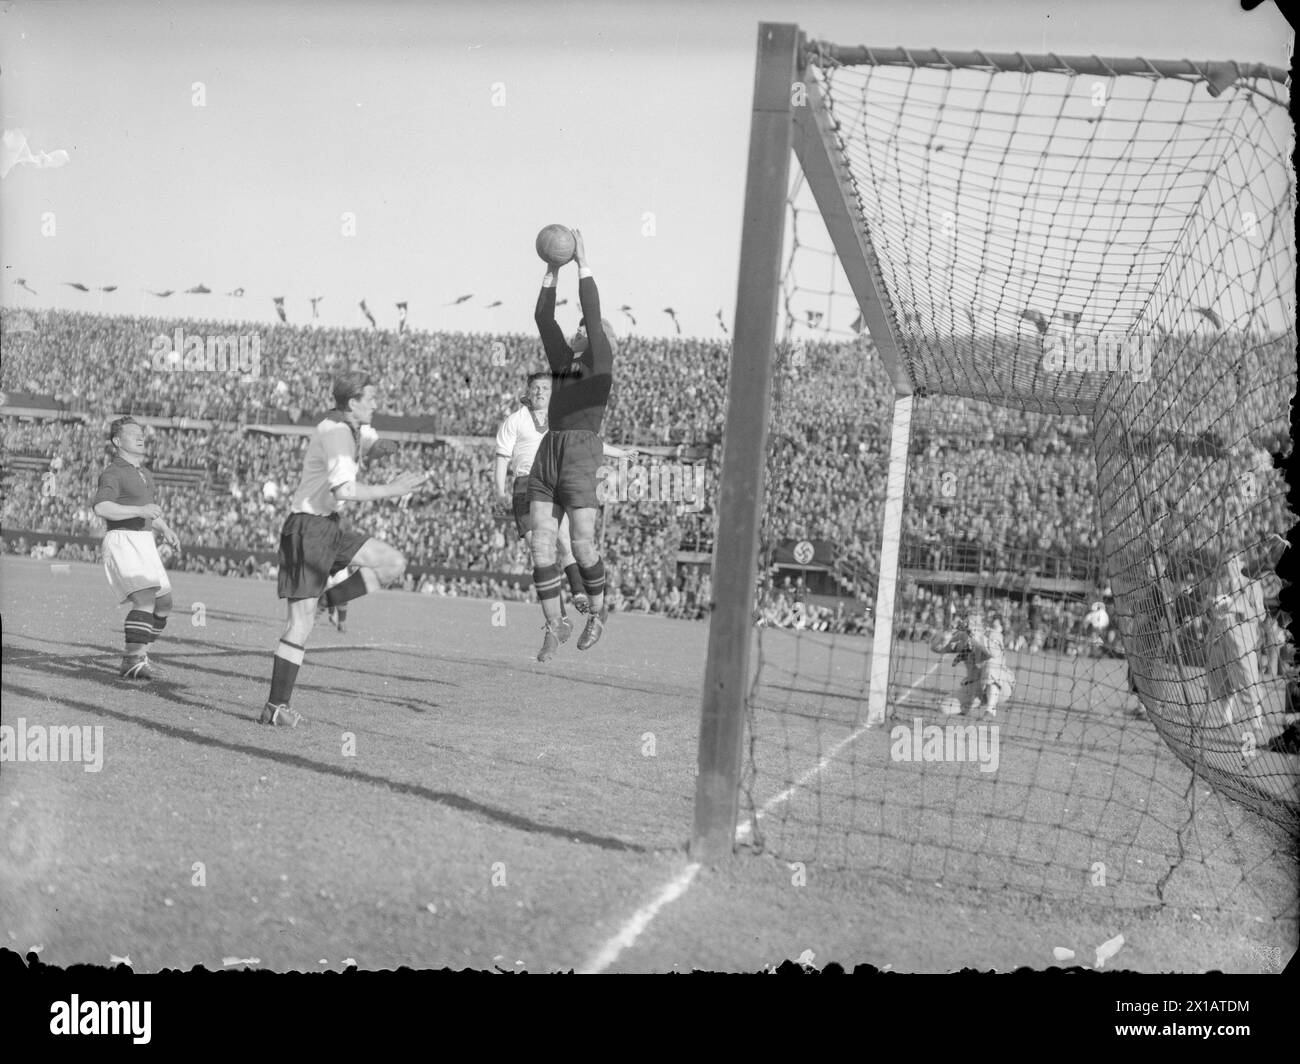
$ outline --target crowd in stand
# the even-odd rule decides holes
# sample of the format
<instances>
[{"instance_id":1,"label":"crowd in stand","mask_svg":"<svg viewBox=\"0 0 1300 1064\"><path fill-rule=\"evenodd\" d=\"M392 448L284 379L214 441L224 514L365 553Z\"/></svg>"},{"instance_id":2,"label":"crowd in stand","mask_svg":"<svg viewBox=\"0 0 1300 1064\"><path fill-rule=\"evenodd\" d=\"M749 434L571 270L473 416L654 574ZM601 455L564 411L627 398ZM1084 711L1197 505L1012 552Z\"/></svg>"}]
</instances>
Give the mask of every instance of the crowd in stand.
<instances>
[{"instance_id":1,"label":"crowd in stand","mask_svg":"<svg viewBox=\"0 0 1300 1064\"><path fill-rule=\"evenodd\" d=\"M439 595L526 596L491 577L420 575L424 567L527 575L531 562L512 525L493 513L491 436L500 418L515 407L526 371L540 357L535 339L520 335L439 334L257 326L261 364L251 373L155 369L156 336L240 333L236 324L35 312L15 331L13 312L4 315L5 352L0 383L9 394L51 396L87 421L5 418L6 482L3 528L97 536L103 525L90 509L95 480L107 457L105 430L109 414L123 412L212 419L213 427L151 426L147 432L163 510L184 544L215 552L184 551L174 564L186 568L266 579L307 437L269 429L325 407L332 373L346 365L365 365L380 381L384 412L433 418L437 431L452 439L408 443L363 476L384 481L401 469L432 470L436 493L397 504L349 508L368 531L400 548L412 562L411 589ZM1084 581L1101 591L1094 443L1087 418L1043 415L946 398L915 405L901 564L944 581L1022 586L1039 579ZM774 389L764 539L829 540L836 546L835 577L852 602L871 603L878 574L893 390L866 340L848 344L809 344L781 362ZM615 393L605 425L609 442L646 446L698 444L718 469L729 348L715 341L632 337L620 338ZM613 606L688 618L703 616L710 599L707 572L677 562L689 518L672 502L618 500L606 507L601 534ZM1187 535L1214 535L1213 500L1249 474L1255 486L1237 521L1242 540L1290 528L1281 473L1261 466L1248 446L1227 454L1197 454L1171 445L1145 460L1144 480L1162 511L1177 499ZM1256 349L1234 389L1239 440L1285 438L1285 396L1250 383L1269 375ZM759 608L763 624L849 632L870 629L860 610L809 606L777 587ZM896 617L907 637L924 638L959 598L921 587L900 596ZM1066 605L1048 628L1074 632L1087 602ZM1028 640L1028 606L1022 598L1003 623ZM715 483L710 484L701 521L709 524Z\"/></svg>"}]
</instances>

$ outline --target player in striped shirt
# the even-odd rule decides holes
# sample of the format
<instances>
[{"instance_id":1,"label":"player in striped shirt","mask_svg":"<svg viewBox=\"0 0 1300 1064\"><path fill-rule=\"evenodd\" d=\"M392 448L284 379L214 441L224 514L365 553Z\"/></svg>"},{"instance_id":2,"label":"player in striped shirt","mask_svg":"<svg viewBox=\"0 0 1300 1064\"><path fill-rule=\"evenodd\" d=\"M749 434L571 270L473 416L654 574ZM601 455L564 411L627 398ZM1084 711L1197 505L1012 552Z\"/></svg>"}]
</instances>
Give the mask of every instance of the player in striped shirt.
<instances>
[{"instance_id":1,"label":"player in striped shirt","mask_svg":"<svg viewBox=\"0 0 1300 1064\"><path fill-rule=\"evenodd\" d=\"M296 726L302 718L289 704L322 591L328 605L336 608L353 599L402 579L407 559L391 545L358 531L340 527L339 509L349 501L372 501L405 496L423 485L428 475L401 473L386 485L367 485L356 480L363 451L362 431L369 425L377 406L376 387L363 371L347 371L334 379L335 408L319 422L305 454L303 476L293 495L290 514L280 536L278 596L288 600L288 621L275 653L269 698L259 718L263 724ZM326 591L329 577L351 565L357 571Z\"/></svg>"},{"instance_id":2,"label":"player in striped shirt","mask_svg":"<svg viewBox=\"0 0 1300 1064\"><path fill-rule=\"evenodd\" d=\"M102 547L107 579L122 603L132 604L124 625L125 651L119 674L126 679L149 680L154 678L146 648L161 635L172 605L171 586L153 535L157 531L174 550L180 547L179 539L164 520L155 499L153 475L144 465L147 449L143 427L128 416L113 421L108 435L115 454L112 463L101 472L92 510L108 524Z\"/></svg>"},{"instance_id":3,"label":"player in striped shirt","mask_svg":"<svg viewBox=\"0 0 1300 1064\"><path fill-rule=\"evenodd\" d=\"M494 483L498 508L513 515L519 536L532 548L532 523L528 495L530 473L538 450L547 431L549 406L552 390L551 373L542 371L529 374L521 407L503 420L497 431ZM569 582L576 610L585 614L590 607L580 570L571 549L567 515L562 514L557 526L556 543L558 561ZM562 597L560 601L560 620L554 628L544 625L546 633L538 661L547 661L570 634L573 626L565 614ZM603 453L605 457L628 458L635 456L636 451L603 444ZM507 478L513 478L513 489L507 492Z\"/></svg>"}]
</instances>

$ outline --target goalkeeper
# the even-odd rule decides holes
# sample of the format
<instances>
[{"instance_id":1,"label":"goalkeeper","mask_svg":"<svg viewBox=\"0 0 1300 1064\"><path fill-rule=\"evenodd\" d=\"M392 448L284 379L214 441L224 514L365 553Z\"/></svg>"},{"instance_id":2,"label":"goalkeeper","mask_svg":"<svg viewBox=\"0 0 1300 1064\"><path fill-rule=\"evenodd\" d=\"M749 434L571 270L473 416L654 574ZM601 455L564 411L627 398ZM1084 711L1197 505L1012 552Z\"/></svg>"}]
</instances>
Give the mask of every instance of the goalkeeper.
<instances>
[{"instance_id":1,"label":"goalkeeper","mask_svg":"<svg viewBox=\"0 0 1300 1064\"><path fill-rule=\"evenodd\" d=\"M936 636L929 645L935 653L955 653L953 664L965 666L965 675L960 686L960 700L964 712L976 716L982 707L989 716L996 716L997 706L1011 696L1015 680L1014 673L1006 663L1002 623L996 616L986 628L981 611L975 610L968 617Z\"/></svg>"}]
</instances>

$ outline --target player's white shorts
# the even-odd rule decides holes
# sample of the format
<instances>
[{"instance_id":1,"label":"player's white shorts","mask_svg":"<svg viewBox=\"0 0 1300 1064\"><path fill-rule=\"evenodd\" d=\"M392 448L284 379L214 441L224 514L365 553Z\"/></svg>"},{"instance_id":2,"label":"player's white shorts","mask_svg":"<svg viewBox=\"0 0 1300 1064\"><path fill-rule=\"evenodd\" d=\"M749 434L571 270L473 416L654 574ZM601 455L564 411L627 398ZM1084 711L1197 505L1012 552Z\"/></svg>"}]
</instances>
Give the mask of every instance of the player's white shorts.
<instances>
[{"instance_id":1,"label":"player's white shorts","mask_svg":"<svg viewBox=\"0 0 1300 1064\"><path fill-rule=\"evenodd\" d=\"M171 585L157 548L153 532L117 529L106 532L102 545L105 571L109 584L118 595L120 602L125 603L133 593L156 587L159 594L171 593Z\"/></svg>"}]
</instances>

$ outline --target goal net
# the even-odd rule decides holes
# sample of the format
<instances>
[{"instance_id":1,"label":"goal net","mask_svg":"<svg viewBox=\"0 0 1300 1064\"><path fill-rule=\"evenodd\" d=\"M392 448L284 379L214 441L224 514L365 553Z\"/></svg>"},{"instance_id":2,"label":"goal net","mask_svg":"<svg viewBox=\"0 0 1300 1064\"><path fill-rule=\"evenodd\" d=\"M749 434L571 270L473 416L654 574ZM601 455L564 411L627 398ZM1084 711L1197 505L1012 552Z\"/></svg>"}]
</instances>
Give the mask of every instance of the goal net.
<instances>
[{"instance_id":1,"label":"goal net","mask_svg":"<svg viewBox=\"0 0 1300 1064\"><path fill-rule=\"evenodd\" d=\"M1276 457L1290 453L1289 412L1296 379L1294 184L1288 78L1265 65L848 48L801 40L790 101L791 145L760 511L756 638L742 702L745 724L737 841L795 862L1109 906L1189 905L1279 913L1289 904L1280 876L1300 815L1291 654L1276 568L1293 521Z\"/></svg>"}]
</instances>

